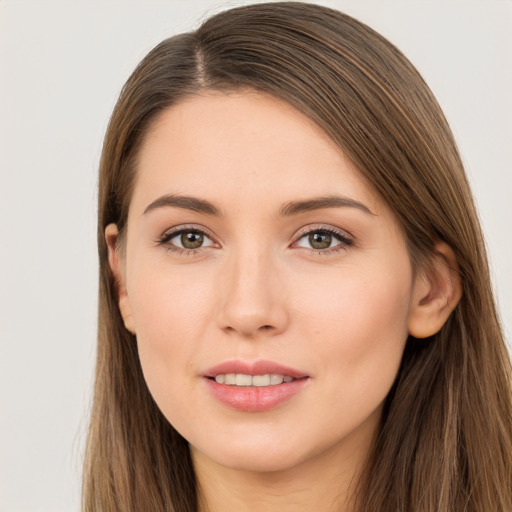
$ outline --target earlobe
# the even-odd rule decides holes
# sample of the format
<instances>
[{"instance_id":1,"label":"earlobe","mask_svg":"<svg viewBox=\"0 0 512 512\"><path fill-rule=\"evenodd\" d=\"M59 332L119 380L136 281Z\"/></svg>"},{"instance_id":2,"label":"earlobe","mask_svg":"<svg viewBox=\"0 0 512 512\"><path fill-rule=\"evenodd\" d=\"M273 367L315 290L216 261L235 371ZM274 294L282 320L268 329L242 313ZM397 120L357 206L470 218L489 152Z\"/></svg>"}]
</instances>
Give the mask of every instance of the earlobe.
<instances>
[{"instance_id":1,"label":"earlobe","mask_svg":"<svg viewBox=\"0 0 512 512\"><path fill-rule=\"evenodd\" d=\"M430 267L427 272L422 272L417 275L414 287L411 308L408 321L409 334L417 338L425 338L433 335L441 329L458 303L462 295L462 287L456 257L450 246L443 242L437 242L435 248Z\"/></svg>"},{"instance_id":2,"label":"earlobe","mask_svg":"<svg viewBox=\"0 0 512 512\"><path fill-rule=\"evenodd\" d=\"M118 246L119 232L116 224L109 224L105 230L105 235L108 251L108 260L110 268L116 281L117 289L118 306L126 328L130 333L135 334L135 329L134 322L126 286L124 271Z\"/></svg>"}]
</instances>

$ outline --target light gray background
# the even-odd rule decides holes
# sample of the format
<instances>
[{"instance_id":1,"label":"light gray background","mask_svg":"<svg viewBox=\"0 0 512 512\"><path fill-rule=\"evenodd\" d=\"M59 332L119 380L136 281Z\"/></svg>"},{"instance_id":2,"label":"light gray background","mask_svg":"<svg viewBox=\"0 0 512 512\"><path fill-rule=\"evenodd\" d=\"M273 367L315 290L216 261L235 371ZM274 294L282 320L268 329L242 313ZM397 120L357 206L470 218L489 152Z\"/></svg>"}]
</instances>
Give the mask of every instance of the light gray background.
<instances>
[{"instance_id":1,"label":"light gray background","mask_svg":"<svg viewBox=\"0 0 512 512\"><path fill-rule=\"evenodd\" d=\"M95 338L97 270L95 240L96 173L103 134L120 88L136 64L155 44L167 36L194 28L207 14L246 2L188 1L0 0L0 459L0 512L76 511L79 507L79 478L92 380ZM512 89L512 3L507 0L452 1L388 0L341 0L320 2L343 10L369 24L399 46L424 75L443 107L455 133L474 188L488 242L496 290L509 341L512 330L512 204L511 197Z\"/></svg>"}]
</instances>

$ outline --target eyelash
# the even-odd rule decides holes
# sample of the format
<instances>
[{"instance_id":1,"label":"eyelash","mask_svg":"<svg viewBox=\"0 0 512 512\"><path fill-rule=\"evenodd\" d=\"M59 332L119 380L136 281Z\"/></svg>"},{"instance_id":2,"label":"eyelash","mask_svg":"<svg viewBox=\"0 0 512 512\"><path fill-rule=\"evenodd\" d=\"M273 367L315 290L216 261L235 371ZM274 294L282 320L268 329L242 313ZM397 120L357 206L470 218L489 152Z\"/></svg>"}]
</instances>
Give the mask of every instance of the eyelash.
<instances>
[{"instance_id":1,"label":"eyelash","mask_svg":"<svg viewBox=\"0 0 512 512\"><path fill-rule=\"evenodd\" d=\"M205 247L200 247L197 249L188 249L176 246L169 243L173 238L187 232L192 233L197 233L202 235L206 237L211 240L214 238L204 228L200 228L193 226L184 226L179 228L171 230L166 232L157 240L157 244L162 246L166 246L166 250L173 252L179 255L189 255L191 256L196 254Z\"/></svg>"},{"instance_id":2,"label":"eyelash","mask_svg":"<svg viewBox=\"0 0 512 512\"><path fill-rule=\"evenodd\" d=\"M311 255L323 255L321 256L329 255L346 250L350 247L354 246L354 240L352 236L343 231L322 226L314 227L309 226L297 234L292 245L296 245L300 240L307 236L317 233L331 236L340 242L338 245L324 249L306 248Z\"/></svg>"},{"instance_id":3,"label":"eyelash","mask_svg":"<svg viewBox=\"0 0 512 512\"><path fill-rule=\"evenodd\" d=\"M345 250L350 247L354 246L354 239L346 233L332 228L322 227L309 227L299 232L296 236L292 246L296 245L301 239L314 233L326 234L331 236L340 242L338 245L324 249L305 248L311 255L326 255L335 253ZM192 226L184 226L164 233L157 241L157 245L166 246L166 250L173 252L179 255L195 255L205 248L203 246L196 249L188 249L176 246L168 242L174 238L184 233L188 232L201 234L209 239L213 242L213 237L205 229Z\"/></svg>"}]
</instances>

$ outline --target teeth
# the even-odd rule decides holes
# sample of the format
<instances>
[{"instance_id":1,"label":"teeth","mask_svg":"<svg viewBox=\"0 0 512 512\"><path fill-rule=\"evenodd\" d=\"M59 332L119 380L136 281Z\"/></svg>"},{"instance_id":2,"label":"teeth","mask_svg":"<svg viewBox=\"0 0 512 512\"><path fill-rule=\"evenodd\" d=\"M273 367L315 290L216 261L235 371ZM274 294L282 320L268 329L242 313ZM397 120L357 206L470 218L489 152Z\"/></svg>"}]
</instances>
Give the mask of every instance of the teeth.
<instances>
[{"instance_id":1,"label":"teeth","mask_svg":"<svg viewBox=\"0 0 512 512\"><path fill-rule=\"evenodd\" d=\"M234 374L226 374L224 377L224 383L228 385L235 385L236 383L236 375Z\"/></svg>"},{"instance_id":2,"label":"teeth","mask_svg":"<svg viewBox=\"0 0 512 512\"><path fill-rule=\"evenodd\" d=\"M280 375L272 374L270 376L270 385L274 385L281 384L284 380L284 376Z\"/></svg>"},{"instance_id":3,"label":"teeth","mask_svg":"<svg viewBox=\"0 0 512 512\"><path fill-rule=\"evenodd\" d=\"M283 383L288 383L294 380L294 377L276 374L254 375L254 376L243 374L220 374L215 377L215 381L220 384L233 385L244 387L248 387L252 386L257 387L262 387L274 385L278 385Z\"/></svg>"},{"instance_id":4,"label":"teeth","mask_svg":"<svg viewBox=\"0 0 512 512\"><path fill-rule=\"evenodd\" d=\"M264 375L256 375L252 377L252 385L257 387L264 386L269 386L272 382L272 384L276 384L277 383L272 381L272 377L268 374Z\"/></svg>"},{"instance_id":5,"label":"teeth","mask_svg":"<svg viewBox=\"0 0 512 512\"><path fill-rule=\"evenodd\" d=\"M251 386L252 384L252 376L248 375L240 374L236 374L236 377L235 382L236 386Z\"/></svg>"}]
</instances>

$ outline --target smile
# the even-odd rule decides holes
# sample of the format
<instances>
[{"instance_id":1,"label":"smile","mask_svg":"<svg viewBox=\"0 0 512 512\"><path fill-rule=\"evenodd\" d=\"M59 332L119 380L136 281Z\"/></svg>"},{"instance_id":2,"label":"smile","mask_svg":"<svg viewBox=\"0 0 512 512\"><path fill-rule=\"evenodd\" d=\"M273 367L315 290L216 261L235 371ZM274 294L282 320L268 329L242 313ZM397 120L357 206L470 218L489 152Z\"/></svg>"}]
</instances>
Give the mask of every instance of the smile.
<instances>
[{"instance_id":1,"label":"smile","mask_svg":"<svg viewBox=\"0 0 512 512\"><path fill-rule=\"evenodd\" d=\"M275 374L253 375L238 373L230 373L226 374L219 374L215 376L215 383L233 386L248 387L260 387L273 386L291 382L296 379L288 375Z\"/></svg>"},{"instance_id":2,"label":"smile","mask_svg":"<svg viewBox=\"0 0 512 512\"><path fill-rule=\"evenodd\" d=\"M300 395L310 385L311 375L300 370L271 361L260 360L251 362L236 360L230 360L217 365L202 374L203 380L210 395L223 406L242 412L263 412L272 410L292 400L295 396Z\"/></svg>"}]
</instances>

